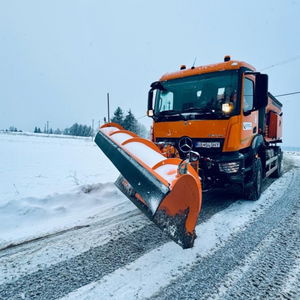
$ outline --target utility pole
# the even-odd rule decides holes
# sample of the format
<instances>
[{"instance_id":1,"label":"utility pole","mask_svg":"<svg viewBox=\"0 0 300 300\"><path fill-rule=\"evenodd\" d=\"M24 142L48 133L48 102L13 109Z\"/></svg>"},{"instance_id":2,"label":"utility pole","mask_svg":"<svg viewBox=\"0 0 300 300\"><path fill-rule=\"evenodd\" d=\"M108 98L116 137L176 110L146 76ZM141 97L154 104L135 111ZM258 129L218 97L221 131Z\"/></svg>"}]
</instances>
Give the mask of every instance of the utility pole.
<instances>
[{"instance_id":1,"label":"utility pole","mask_svg":"<svg viewBox=\"0 0 300 300\"><path fill-rule=\"evenodd\" d=\"M108 116L107 121L108 119L108 124L110 121L110 105L109 100L110 102L109 97L109 93L107 93L107 102Z\"/></svg>"},{"instance_id":2,"label":"utility pole","mask_svg":"<svg viewBox=\"0 0 300 300\"><path fill-rule=\"evenodd\" d=\"M94 136L94 119L92 119L92 136Z\"/></svg>"},{"instance_id":3,"label":"utility pole","mask_svg":"<svg viewBox=\"0 0 300 300\"><path fill-rule=\"evenodd\" d=\"M49 121L47 121L47 126L46 129L48 135L49 132Z\"/></svg>"},{"instance_id":4,"label":"utility pole","mask_svg":"<svg viewBox=\"0 0 300 300\"><path fill-rule=\"evenodd\" d=\"M95 135L94 128L94 119L92 119L92 125L91 129L92 127L91 136L92 141L93 140Z\"/></svg>"}]
</instances>

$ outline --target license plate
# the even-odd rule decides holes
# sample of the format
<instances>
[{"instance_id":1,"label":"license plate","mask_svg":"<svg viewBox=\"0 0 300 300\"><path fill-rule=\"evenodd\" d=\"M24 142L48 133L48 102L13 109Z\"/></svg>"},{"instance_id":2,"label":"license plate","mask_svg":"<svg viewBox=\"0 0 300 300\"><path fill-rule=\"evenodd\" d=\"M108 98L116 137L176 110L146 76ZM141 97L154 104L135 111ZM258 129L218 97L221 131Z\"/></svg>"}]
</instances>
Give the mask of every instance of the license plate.
<instances>
[{"instance_id":1,"label":"license plate","mask_svg":"<svg viewBox=\"0 0 300 300\"><path fill-rule=\"evenodd\" d=\"M196 147L201 148L220 148L220 142L197 142L196 145Z\"/></svg>"}]
</instances>

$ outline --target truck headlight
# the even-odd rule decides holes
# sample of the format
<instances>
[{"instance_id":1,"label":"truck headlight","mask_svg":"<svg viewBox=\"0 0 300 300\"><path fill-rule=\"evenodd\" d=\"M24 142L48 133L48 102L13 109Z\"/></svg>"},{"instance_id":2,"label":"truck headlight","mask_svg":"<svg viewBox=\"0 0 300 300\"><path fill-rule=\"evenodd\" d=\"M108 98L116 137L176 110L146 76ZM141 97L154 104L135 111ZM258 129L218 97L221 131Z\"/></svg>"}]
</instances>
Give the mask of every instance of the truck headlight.
<instances>
[{"instance_id":1,"label":"truck headlight","mask_svg":"<svg viewBox=\"0 0 300 300\"><path fill-rule=\"evenodd\" d=\"M233 107L232 103L223 103L222 106L222 111L225 113L230 113L232 111Z\"/></svg>"},{"instance_id":2,"label":"truck headlight","mask_svg":"<svg viewBox=\"0 0 300 300\"><path fill-rule=\"evenodd\" d=\"M225 162L219 163L219 169L221 172L230 173L234 173L238 172L240 166L240 162L238 161L234 162Z\"/></svg>"}]
</instances>

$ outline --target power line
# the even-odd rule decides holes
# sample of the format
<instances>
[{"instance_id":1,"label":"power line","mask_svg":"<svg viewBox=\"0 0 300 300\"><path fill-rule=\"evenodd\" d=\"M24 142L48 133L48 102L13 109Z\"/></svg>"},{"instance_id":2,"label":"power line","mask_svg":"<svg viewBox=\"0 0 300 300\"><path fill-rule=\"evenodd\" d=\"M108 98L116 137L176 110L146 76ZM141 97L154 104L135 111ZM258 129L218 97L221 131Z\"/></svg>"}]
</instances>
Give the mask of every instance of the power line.
<instances>
[{"instance_id":1,"label":"power line","mask_svg":"<svg viewBox=\"0 0 300 300\"><path fill-rule=\"evenodd\" d=\"M266 67L260 70L262 71L272 68L276 66L282 65L296 60L300 59L300 55L298 55L294 57L288 59L274 64Z\"/></svg>"},{"instance_id":2,"label":"power line","mask_svg":"<svg viewBox=\"0 0 300 300\"><path fill-rule=\"evenodd\" d=\"M274 64L266 67L260 70L262 71L273 68L274 67L288 63L300 59L300 55L298 55L293 57L292 57L286 60L284 60L280 62ZM300 93L300 91L296 91L296 92L287 93L274 96L277 97L287 96L291 95L298 94Z\"/></svg>"},{"instance_id":3,"label":"power line","mask_svg":"<svg viewBox=\"0 0 300 300\"><path fill-rule=\"evenodd\" d=\"M289 95L300 94L300 91L296 91L296 92L289 93L277 95L275 95L275 97L288 96Z\"/></svg>"}]
</instances>

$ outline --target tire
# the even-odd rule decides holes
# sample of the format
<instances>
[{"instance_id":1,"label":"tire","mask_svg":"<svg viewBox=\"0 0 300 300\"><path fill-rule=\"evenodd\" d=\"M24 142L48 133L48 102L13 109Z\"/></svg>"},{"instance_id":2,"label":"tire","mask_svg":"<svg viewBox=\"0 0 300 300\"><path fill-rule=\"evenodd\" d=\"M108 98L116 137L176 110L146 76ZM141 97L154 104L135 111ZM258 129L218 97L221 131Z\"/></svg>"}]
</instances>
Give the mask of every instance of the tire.
<instances>
[{"instance_id":1,"label":"tire","mask_svg":"<svg viewBox=\"0 0 300 300\"><path fill-rule=\"evenodd\" d=\"M262 181L263 183L262 176L263 176L261 159L260 158L256 158L253 163L252 173L252 177L250 182L245 189L244 195L247 200L251 200L254 201L259 199L261 194L262 188Z\"/></svg>"},{"instance_id":2,"label":"tire","mask_svg":"<svg viewBox=\"0 0 300 300\"><path fill-rule=\"evenodd\" d=\"M281 177L282 173L282 154L281 151L278 155L277 160L278 168L269 176L273 178L277 178Z\"/></svg>"}]
</instances>

